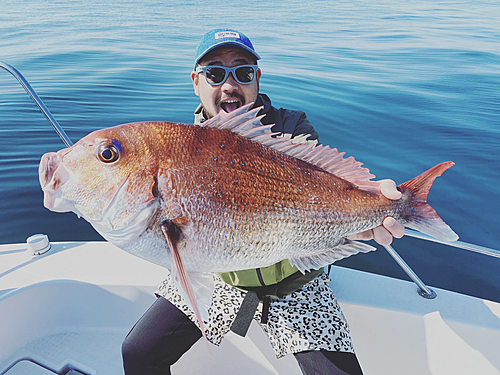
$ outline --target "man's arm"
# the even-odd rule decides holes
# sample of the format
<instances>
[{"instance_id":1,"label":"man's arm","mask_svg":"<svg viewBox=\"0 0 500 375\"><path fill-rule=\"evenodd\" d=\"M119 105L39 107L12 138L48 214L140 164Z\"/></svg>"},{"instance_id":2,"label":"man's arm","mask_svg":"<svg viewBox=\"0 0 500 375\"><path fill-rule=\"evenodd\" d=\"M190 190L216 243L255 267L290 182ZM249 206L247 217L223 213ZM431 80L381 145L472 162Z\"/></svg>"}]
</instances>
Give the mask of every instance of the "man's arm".
<instances>
[{"instance_id":1,"label":"man's arm","mask_svg":"<svg viewBox=\"0 0 500 375\"><path fill-rule=\"evenodd\" d=\"M319 142L318 134L313 127L304 112L288 110L281 108L278 110L274 122L279 125L271 130L281 132L283 136L288 136L292 138L305 135L308 135L307 142L310 143L315 144Z\"/></svg>"}]
</instances>

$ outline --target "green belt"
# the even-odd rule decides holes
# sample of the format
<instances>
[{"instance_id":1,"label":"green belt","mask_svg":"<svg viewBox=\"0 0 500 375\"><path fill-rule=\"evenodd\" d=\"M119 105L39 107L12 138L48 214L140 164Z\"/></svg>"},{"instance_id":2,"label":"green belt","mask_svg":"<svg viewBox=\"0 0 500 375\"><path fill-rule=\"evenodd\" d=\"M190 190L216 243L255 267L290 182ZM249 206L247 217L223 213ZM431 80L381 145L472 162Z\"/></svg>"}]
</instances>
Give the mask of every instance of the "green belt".
<instances>
[{"instance_id":1,"label":"green belt","mask_svg":"<svg viewBox=\"0 0 500 375\"><path fill-rule=\"evenodd\" d=\"M240 270L240 271L220 273L218 274L225 283L236 287L258 287L262 286L273 285L285 279L298 271L298 268L291 265L287 259L267 267L263 267L256 269Z\"/></svg>"}]
</instances>

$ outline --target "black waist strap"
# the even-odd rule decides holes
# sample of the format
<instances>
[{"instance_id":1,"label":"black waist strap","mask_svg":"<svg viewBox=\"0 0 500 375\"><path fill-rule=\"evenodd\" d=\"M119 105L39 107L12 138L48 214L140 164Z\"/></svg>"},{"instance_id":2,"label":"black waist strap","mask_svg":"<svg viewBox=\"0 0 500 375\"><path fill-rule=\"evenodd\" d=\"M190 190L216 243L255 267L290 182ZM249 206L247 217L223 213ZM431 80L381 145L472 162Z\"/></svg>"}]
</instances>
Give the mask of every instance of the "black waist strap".
<instances>
[{"instance_id":1,"label":"black waist strap","mask_svg":"<svg viewBox=\"0 0 500 375\"><path fill-rule=\"evenodd\" d=\"M297 272L284 279L280 282L269 286L255 287L246 287L238 286L236 287L248 291L242 303L235 319L231 327L232 332L244 337L248 330L260 300L263 300L263 306L261 323L267 323L268 314L271 297L278 298L282 298L301 288L310 281L323 273L323 269L303 273Z\"/></svg>"}]
</instances>

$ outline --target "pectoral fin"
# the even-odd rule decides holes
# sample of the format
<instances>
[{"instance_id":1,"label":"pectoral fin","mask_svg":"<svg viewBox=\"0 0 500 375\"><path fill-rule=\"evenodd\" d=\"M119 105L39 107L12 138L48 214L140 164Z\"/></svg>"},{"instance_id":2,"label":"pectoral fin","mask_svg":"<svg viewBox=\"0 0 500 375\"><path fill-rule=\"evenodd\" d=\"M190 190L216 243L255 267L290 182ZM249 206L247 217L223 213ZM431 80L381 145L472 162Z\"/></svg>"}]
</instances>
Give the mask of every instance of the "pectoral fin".
<instances>
[{"instance_id":1,"label":"pectoral fin","mask_svg":"<svg viewBox=\"0 0 500 375\"><path fill-rule=\"evenodd\" d=\"M197 320L202 334L206 341L208 342L204 327L202 316L200 312L195 290L189 274L187 271L182 258L178 250L177 244L182 235L182 233L178 225L177 226L173 220L166 220L161 223L161 228L164 235L174 263L173 276L174 281L180 283L180 288L178 288L184 298L190 305L195 314ZM206 296L211 294L203 282L208 280L206 278L200 283L200 277L196 275L195 280L196 289L200 294L200 300L202 305L207 305ZM207 309L203 309L206 317L208 321ZM210 303L210 300L208 300L208 307ZM211 280L213 286L213 277Z\"/></svg>"}]
</instances>

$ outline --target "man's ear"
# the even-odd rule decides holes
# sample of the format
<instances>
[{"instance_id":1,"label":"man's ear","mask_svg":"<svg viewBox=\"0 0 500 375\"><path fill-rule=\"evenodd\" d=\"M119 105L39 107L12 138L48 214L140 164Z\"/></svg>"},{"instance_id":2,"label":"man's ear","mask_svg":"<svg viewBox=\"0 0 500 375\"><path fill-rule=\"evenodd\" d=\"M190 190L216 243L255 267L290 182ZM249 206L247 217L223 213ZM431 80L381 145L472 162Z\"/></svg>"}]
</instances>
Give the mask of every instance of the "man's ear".
<instances>
[{"instance_id":1,"label":"man's ear","mask_svg":"<svg viewBox=\"0 0 500 375\"><path fill-rule=\"evenodd\" d=\"M192 71L191 76L191 77L193 84L194 91L197 96L199 96L198 83L199 85L199 75L194 71Z\"/></svg>"}]
</instances>

